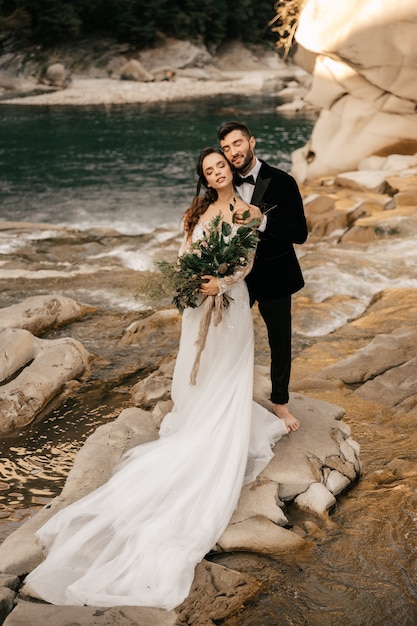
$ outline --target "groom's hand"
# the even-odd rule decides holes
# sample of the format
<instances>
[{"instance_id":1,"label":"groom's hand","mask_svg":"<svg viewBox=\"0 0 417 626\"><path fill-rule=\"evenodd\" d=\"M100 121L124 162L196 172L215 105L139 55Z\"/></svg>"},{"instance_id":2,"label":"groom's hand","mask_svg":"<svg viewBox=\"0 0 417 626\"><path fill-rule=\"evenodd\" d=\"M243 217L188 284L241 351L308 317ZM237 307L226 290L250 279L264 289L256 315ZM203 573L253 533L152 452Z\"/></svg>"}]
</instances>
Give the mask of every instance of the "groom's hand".
<instances>
[{"instance_id":1,"label":"groom's hand","mask_svg":"<svg viewBox=\"0 0 417 626\"><path fill-rule=\"evenodd\" d=\"M260 224L263 218L263 215L260 209L256 205L249 204L246 208L237 209L236 212L235 223L239 224L244 225L248 224L251 220L255 220Z\"/></svg>"}]
</instances>

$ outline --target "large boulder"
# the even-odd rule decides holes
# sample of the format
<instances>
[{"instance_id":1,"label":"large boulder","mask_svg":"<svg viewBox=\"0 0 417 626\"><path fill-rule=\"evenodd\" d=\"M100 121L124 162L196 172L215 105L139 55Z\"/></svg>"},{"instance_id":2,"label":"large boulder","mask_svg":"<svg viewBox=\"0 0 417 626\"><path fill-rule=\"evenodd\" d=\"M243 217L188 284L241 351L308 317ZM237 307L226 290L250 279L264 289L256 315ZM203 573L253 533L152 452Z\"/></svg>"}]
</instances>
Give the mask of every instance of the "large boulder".
<instances>
[{"instance_id":1,"label":"large boulder","mask_svg":"<svg viewBox=\"0 0 417 626\"><path fill-rule=\"evenodd\" d=\"M71 78L70 74L62 63L53 63L47 67L46 71L44 75L41 80L41 82L47 85L57 88L66 88L71 82Z\"/></svg>"},{"instance_id":2,"label":"large boulder","mask_svg":"<svg viewBox=\"0 0 417 626\"><path fill-rule=\"evenodd\" d=\"M65 390L77 385L76 381L87 369L89 362L89 354L80 342L69 337L50 340L37 337L34 333L41 333L70 321L78 319L97 309L60 295L44 295L30 297L19 303L0 309L0 433L4 434L28 424L42 411L49 402Z\"/></svg>"},{"instance_id":3,"label":"large boulder","mask_svg":"<svg viewBox=\"0 0 417 626\"><path fill-rule=\"evenodd\" d=\"M120 73L121 79L142 82L149 82L154 80L153 75L145 69L139 61L135 59L131 59L121 68Z\"/></svg>"},{"instance_id":4,"label":"large boulder","mask_svg":"<svg viewBox=\"0 0 417 626\"><path fill-rule=\"evenodd\" d=\"M19 303L0 309L0 328L20 328L29 330L34 334L40 334L51 328L83 317L87 314L98 310L90 305L77 302L71 298L54 294L50 295L31 296Z\"/></svg>"},{"instance_id":5,"label":"large boulder","mask_svg":"<svg viewBox=\"0 0 417 626\"><path fill-rule=\"evenodd\" d=\"M299 46L316 55L311 88L306 98L321 111L308 144L293 154L293 174L301 181L356 168L359 161L369 155L397 153L414 154L417 149L417 97L415 86L417 75L415 44L417 36L417 4L412 0L403 0L399 3L382 0L377 4L372 0L308 0L302 9L296 37ZM298 58L301 64L304 58L301 54Z\"/></svg>"},{"instance_id":6,"label":"large boulder","mask_svg":"<svg viewBox=\"0 0 417 626\"><path fill-rule=\"evenodd\" d=\"M196 67L203 67L213 62L213 58L204 45L200 44L195 44L185 41L167 38L162 45L141 51L139 59L143 66L152 72L156 68L167 66L173 69Z\"/></svg>"},{"instance_id":7,"label":"large boulder","mask_svg":"<svg viewBox=\"0 0 417 626\"><path fill-rule=\"evenodd\" d=\"M89 355L80 342L71 338L64 338L53 340L39 339L23 329L3 329L0 333L1 358L0 363L0 381L11 379L0 387L0 433L7 433L30 423L54 397L58 395L69 383L83 374L88 365Z\"/></svg>"}]
</instances>

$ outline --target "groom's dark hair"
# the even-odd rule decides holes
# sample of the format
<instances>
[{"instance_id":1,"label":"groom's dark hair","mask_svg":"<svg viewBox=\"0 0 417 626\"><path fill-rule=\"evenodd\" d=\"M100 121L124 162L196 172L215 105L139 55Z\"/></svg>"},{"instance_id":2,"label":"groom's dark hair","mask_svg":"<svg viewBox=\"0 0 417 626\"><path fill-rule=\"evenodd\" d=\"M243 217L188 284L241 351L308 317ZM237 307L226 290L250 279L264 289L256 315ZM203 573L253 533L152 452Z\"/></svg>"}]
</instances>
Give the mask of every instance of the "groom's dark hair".
<instances>
[{"instance_id":1,"label":"groom's dark hair","mask_svg":"<svg viewBox=\"0 0 417 626\"><path fill-rule=\"evenodd\" d=\"M247 125L242 122L236 121L230 121L222 124L218 131L218 137L219 141L223 140L229 133L235 130L238 130L249 139L253 136L250 130Z\"/></svg>"}]
</instances>

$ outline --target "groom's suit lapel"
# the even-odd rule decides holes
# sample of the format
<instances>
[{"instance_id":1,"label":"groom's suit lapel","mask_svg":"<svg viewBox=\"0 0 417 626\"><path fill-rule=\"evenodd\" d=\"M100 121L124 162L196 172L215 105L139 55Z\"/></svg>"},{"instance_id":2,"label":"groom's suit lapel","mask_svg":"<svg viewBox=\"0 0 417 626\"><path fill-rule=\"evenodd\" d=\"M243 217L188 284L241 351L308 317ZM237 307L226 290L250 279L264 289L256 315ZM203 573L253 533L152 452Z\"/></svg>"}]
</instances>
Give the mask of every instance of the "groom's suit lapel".
<instances>
[{"instance_id":1,"label":"groom's suit lapel","mask_svg":"<svg viewBox=\"0 0 417 626\"><path fill-rule=\"evenodd\" d=\"M263 163L258 175L256 182L255 188L252 196L251 203L252 204L259 206L260 201L261 202L272 179L265 171L266 168L264 163Z\"/></svg>"}]
</instances>

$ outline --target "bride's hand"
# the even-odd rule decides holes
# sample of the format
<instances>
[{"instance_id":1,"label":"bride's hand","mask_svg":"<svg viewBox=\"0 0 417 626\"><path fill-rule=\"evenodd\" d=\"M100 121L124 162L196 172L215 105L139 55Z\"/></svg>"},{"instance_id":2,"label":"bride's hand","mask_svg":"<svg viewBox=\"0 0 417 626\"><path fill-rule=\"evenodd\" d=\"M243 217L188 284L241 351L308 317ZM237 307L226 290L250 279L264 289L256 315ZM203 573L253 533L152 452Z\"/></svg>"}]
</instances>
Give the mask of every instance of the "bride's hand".
<instances>
[{"instance_id":1,"label":"bride's hand","mask_svg":"<svg viewBox=\"0 0 417 626\"><path fill-rule=\"evenodd\" d=\"M205 296L213 295L212 296L219 294L219 287L217 278L213 276L209 275L204 275L206 276L202 276L202 282L200 286L200 292Z\"/></svg>"}]
</instances>

